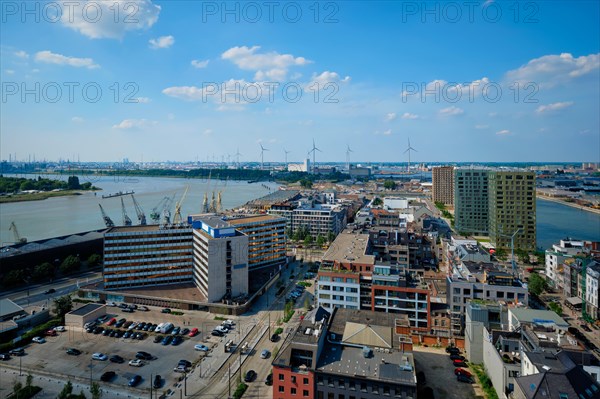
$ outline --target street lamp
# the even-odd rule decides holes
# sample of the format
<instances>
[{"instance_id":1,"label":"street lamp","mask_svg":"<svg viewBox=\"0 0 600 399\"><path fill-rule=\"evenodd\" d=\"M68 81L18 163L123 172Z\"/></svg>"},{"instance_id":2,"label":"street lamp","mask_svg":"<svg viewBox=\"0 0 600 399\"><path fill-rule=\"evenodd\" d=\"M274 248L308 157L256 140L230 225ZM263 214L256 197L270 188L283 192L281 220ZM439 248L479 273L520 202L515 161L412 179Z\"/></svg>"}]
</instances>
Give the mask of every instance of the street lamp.
<instances>
[{"instance_id":1,"label":"street lamp","mask_svg":"<svg viewBox=\"0 0 600 399\"><path fill-rule=\"evenodd\" d=\"M523 229L519 227L517 230L516 229L512 235L499 234L504 237L510 237L511 239L511 260L513 275L514 276L516 270L516 266L514 258L514 237Z\"/></svg>"}]
</instances>

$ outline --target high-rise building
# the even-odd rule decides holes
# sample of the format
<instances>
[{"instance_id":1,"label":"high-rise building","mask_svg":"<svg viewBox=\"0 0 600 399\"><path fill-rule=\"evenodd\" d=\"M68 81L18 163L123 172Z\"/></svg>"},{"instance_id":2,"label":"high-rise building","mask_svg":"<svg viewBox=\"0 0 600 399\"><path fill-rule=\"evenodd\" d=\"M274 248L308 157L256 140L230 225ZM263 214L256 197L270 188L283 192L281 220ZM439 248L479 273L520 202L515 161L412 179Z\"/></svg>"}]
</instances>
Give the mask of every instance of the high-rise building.
<instances>
[{"instance_id":1,"label":"high-rise building","mask_svg":"<svg viewBox=\"0 0 600 399\"><path fill-rule=\"evenodd\" d=\"M488 175L489 171L482 169L458 168L454 170L454 209L455 229L463 234L488 236Z\"/></svg>"},{"instance_id":2,"label":"high-rise building","mask_svg":"<svg viewBox=\"0 0 600 399\"><path fill-rule=\"evenodd\" d=\"M514 248L531 251L536 249L536 209L535 186L535 173L527 171L517 171L491 170L488 175L489 225L488 229L491 243L498 248L511 248L511 236L514 236Z\"/></svg>"},{"instance_id":3,"label":"high-rise building","mask_svg":"<svg viewBox=\"0 0 600 399\"><path fill-rule=\"evenodd\" d=\"M446 205L454 206L454 167L450 166L443 166L439 167L434 167L432 175L432 197L434 202L440 202Z\"/></svg>"}]
</instances>

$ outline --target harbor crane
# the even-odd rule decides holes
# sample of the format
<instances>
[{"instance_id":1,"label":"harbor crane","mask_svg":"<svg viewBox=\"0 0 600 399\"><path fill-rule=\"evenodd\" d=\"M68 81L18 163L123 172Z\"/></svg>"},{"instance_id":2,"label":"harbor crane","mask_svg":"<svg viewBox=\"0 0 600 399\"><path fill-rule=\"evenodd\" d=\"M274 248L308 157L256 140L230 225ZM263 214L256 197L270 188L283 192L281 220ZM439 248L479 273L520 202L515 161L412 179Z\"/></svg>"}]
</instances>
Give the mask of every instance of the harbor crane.
<instances>
[{"instance_id":1,"label":"harbor crane","mask_svg":"<svg viewBox=\"0 0 600 399\"><path fill-rule=\"evenodd\" d=\"M146 219L146 217L140 205L132 194L131 196L133 201L138 220L140 225L145 225L147 224Z\"/></svg>"},{"instance_id":2,"label":"harbor crane","mask_svg":"<svg viewBox=\"0 0 600 399\"><path fill-rule=\"evenodd\" d=\"M13 233L15 238L15 243L27 243L27 238L23 237L21 237L19 233L16 225L14 221L10 224L9 230L12 230Z\"/></svg>"},{"instance_id":3,"label":"harbor crane","mask_svg":"<svg viewBox=\"0 0 600 399\"><path fill-rule=\"evenodd\" d=\"M106 226L106 227L111 228L109 227L114 227L115 225L111 218L108 216L101 205L100 203L99 205L102 215L103 219Z\"/></svg>"},{"instance_id":4,"label":"harbor crane","mask_svg":"<svg viewBox=\"0 0 600 399\"><path fill-rule=\"evenodd\" d=\"M173 219L173 224L177 225L181 225L183 222L181 214L181 207L186 197L187 193L189 189L189 185L188 185L182 196L182 198L177 203L175 207L175 212Z\"/></svg>"},{"instance_id":5,"label":"harbor crane","mask_svg":"<svg viewBox=\"0 0 600 399\"><path fill-rule=\"evenodd\" d=\"M161 214L165 201L169 201L169 197L165 196L159 202L152 210L150 214L150 217L153 221L158 222L160 218Z\"/></svg>"},{"instance_id":6,"label":"harbor crane","mask_svg":"<svg viewBox=\"0 0 600 399\"><path fill-rule=\"evenodd\" d=\"M202 212L204 213L208 213L209 211L208 197L208 193L210 188L210 183L212 174L212 170L210 171L209 172L209 176L208 176L206 189L203 197Z\"/></svg>"},{"instance_id":7,"label":"harbor crane","mask_svg":"<svg viewBox=\"0 0 600 399\"><path fill-rule=\"evenodd\" d=\"M132 222L128 215L127 215L123 199L121 196L122 213L123 221L123 225L126 226L131 226L132 224Z\"/></svg>"},{"instance_id":8,"label":"harbor crane","mask_svg":"<svg viewBox=\"0 0 600 399\"><path fill-rule=\"evenodd\" d=\"M170 209L173 202L174 202L175 197L176 193L175 195L174 193L172 197L167 197L167 199L162 210L163 218L162 224L165 225L169 225L171 222L171 213Z\"/></svg>"}]
</instances>

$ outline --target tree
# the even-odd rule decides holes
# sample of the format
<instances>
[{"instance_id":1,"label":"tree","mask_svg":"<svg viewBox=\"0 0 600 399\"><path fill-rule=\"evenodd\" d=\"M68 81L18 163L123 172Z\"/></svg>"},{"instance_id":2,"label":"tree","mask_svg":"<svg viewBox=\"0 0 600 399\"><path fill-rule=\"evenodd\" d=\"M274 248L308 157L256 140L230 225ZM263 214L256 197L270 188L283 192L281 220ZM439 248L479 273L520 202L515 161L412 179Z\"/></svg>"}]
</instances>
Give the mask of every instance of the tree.
<instances>
[{"instance_id":1,"label":"tree","mask_svg":"<svg viewBox=\"0 0 600 399\"><path fill-rule=\"evenodd\" d=\"M563 308L562 307L559 303L555 302L551 302L548 307L549 307L549 309L555 312L558 316L562 316L563 312Z\"/></svg>"},{"instance_id":2,"label":"tree","mask_svg":"<svg viewBox=\"0 0 600 399\"><path fill-rule=\"evenodd\" d=\"M528 286L530 292L535 295L538 296L546 289L547 285L546 281L543 277L536 273L532 273L529 277Z\"/></svg>"},{"instance_id":3,"label":"tree","mask_svg":"<svg viewBox=\"0 0 600 399\"><path fill-rule=\"evenodd\" d=\"M66 295L54 299L54 308L53 310L55 314L56 314L64 320L64 315L72 310L73 306L73 304L70 296Z\"/></svg>"},{"instance_id":4,"label":"tree","mask_svg":"<svg viewBox=\"0 0 600 399\"><path fill-rule=\"evenodd\" d=\"M90 255L87 260L88 267L92 267L96 266L101 262L102 258L99 254L93 253L95 254Z\"/></svg>"},{"instance_id":5,"label":"tree","mask_svg":"<svg viewBox=\"0 0 600 399\"><path fill-rule=\"evenodd\" d=\"M383 204L383 200L380 198L378 197L374 199L372 203L373 206L379 206Z\"/></svg>"},{"instance_id":6,"label":"tree","mask_svg":"<svg viewBox=\"0 0 600 399\"><path fill-rule=\"evenodd\" d=\"M286 236L290 239L293 239L293 232L291 228L292 227L286 227L285 232Z\"/></svg>"},{"instance_id":7,"label":"tree","mask_svg":"<svg viewBox=\"0 0 600 399\"><path fill-rule=\"evenodd\" d=\"M496 248L495 257L499 260L504 261L507 259L507 255L506 250L505 250L502 248L498 248L497 250Z\"/></svg>"},{"instance_id":8,"label":"tree","mask_svg":"<svg viewBox=\"0 0 600 399\"><path fill-rule=\"evenodd\" d=\"M38 281L44 281L52 278L54 274L54 267L50 262L46 262L39 265L35 266L31 276L33 280Z\"/></svg>"},{"instance_id":9,"label":"tree","mask_svg":"<svg viewBox=\"0 0 600 399\"><path fill-rule=\"evenodd\" d=\"M526 251L522 249L517 249L514 251L520 263L525 264L529 264L529 253Z\"/></svg>"},{"instance_id":10,"label":"tree","mask_svg":"<svg viewBox=\"0 0 600 399\"><path fill-rule=\"evenodd\" d=\"M69 398L71 395L73 390L73 386L69 379L59 394L57 398L58 399L69 399Z\"/></svg>"},{"instance_id":11,"label":"tree","mask_svg":"<svg viewBox=\"0 0 600 399\"><path fill-rule=\"evenodd\" d=\"M70 255L61 263L60 268L60 272L64 274L68 274L73 272L74 271L78 270L81 264L81 261L78 256Z\"/></svg>"},{"instance_id":12,"label":"tree","mask_svg":"<svg viewBox=\"0 0 600 399\"><path fill-rule=\"evenodd\" d=\"M309 245L313 243L313 239L312 235L309 234L308 233L304 239L304 243L305 245Z\"/></svg>"},{"instance_id":13,"label":"tree","mask_svg":"<svg viewBox=\"0 0 600 399\"><path fill-rule=\"evenodd\" d=\"M90 390L91 396L92 394L92 399L100 399L102 396L102 391L99 384L97 382L93 382L91 385Z\"/></svg>"},{"instance_id":14,"label":"tree","mask_svg":"<svg viewBox=\"0 0 600 399\"><path fill-rule=\"evenodd\" d=\"M397 186L396 182L392 180L386 180L384 183L384 188L388 190L395 190Z\"/></svg>"},{"instance_id":15,"label":"tree","mask_svg":"<svg viewBox=\"0 0 600 399\"><path fill-rule=\"evenodd\" d=\"M7 274L3 277L2 284L7 287L14 286L18 285L22 283L25 277L25 272L22 268L17 270L12 270L6 273Z\"/></svg>"},{"instance_id":16,"label":"tree","mask_svg":"<svg viewBox=\"0 0 600 399\"><path fill-rule=\"evenodd\" d=\"M21 382L17 379L15 377L15 379L13 382L13 394L16 396L23 387Z\"/></svg>"},{"instance_id":17,"label":"tree","mask_svg":"<svg viewBox=\"0 0 600 399\"><path fill-rule=\"evenodd\" d=\"M81 187L79 180L77 176L69 176L68 178L67 185L68 189L72 189L70 190L76 189L80 189Z\"/></svg>"},{"instance_id":18,"label":"tree","mask_svg":"<svg viewBox=\"0 0 600 399\"><path fill-rule=\"evenodd\" d=\"M28 180L21 183L20 188L21 191L32 190L36 189L35 188L33 181L29 180Z\"/></svg>"},{"instance_id":19,"label":"tree","mask_svg":"<svg viewBox=\"0 0 600 399\"><path fill-rule=\"evenodd\" d=\"M319 247L322 247L327 241L327 239L323 236L320 233L317 237L316 242Z\"/></svg>"},{"instance_id":20,"label":"tree","mask_svg":"<svg viewBox=\"0 0 600 399\"><path fill-rule=\"evenodd\" d=\"M28 390L32 385L33 379L33 375L32 377L31 373L28 373L27 377L26 378L26 386Z\"/></svg>"},{"instance_id":21,"label":"tree","mask_svg":"<svg viewBox=\"0 0 600 399\"><path fill-rule=\"evenodd\" d=\"M334 241L336 237L335 233L331 232L329 232L328 235L328 240L330 243Z\"/></svg>"},{"instance_id":22,"label":"tree","mask_svg":"<svg viewBox=\"0 0 600 399\"><path fill-rule=\"evenodd\" d=\"M313 184L314 183L310 180L306 179L301 179L299 182L302 188L308 189L312 188Z\"/></svg>"}]
</instances>

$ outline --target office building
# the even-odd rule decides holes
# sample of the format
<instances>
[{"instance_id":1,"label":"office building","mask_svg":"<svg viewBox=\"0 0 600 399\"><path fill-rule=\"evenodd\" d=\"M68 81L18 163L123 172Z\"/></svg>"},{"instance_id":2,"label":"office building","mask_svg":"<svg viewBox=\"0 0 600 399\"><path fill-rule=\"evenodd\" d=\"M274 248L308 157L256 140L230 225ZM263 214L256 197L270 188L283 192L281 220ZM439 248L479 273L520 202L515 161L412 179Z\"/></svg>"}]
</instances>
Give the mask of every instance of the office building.
<instances>
[{"instance_id":1,"label":"office building","mask_svg":"<svg viewBox=\"0 0 600 399\"><path fill-rule=\"evenodd\" d=\"M459 232L472 235L488 236L488 175L489 171L484 169L460 168L454 169L454 209L455 229Z\"/></svg>"},{"instance_id":2,"label":"office building","mask_svg":"<svg viewBox=\"0 0 600 399\"><path fill-rule=\"evenodd\" d=\"M164 228L157 225L148 225L146 226L133 226L113 227L104 234L104 252L103 277L105 289L113 289L139 287L188 282L192 280L192 227L182 227Z\"/></svg>"},{"instance_id":3,"label":"office building","mask_svg":"<svg viewBox=\"0 0 600 399\"><path fill-rule=\"evenodd\" d=\"M514 236L514 248L533 252L536 248L536 209L535 186L535 173L524 171L507 171L493 170L488 173L489 229L490 242L497 248L511 248L511 236Z\"/></svg>"},{"instance_id":4,"label":"office building","mask_svg":"<svg viewBox=\"0 0 600 399\"><path fill-rule=\"evenodd\" d=\"M439 167L434 167L432 171L432 198L434 202L439 202L445 205L454 206L454 167L450 166L443 166Z\"/></svg>"},{"instance_id":5,"label":"office building","mask_svg":"<svg viewBox=\"0 0 600 399\"><path fill-rule=\"evenodd\" d=\"M338 204L317 204L310 201L299 201L297 202L288 202L272 205L268 211L269 215L285 218L286 222L286 226L293 234L300 229L304 229L314 240L320 236L327 238L331 236L336 236L346 227L347 221L347 208Z\"/></svg>"},{"instance_id":6,"label":"office building","mask_svg":"<svg viewBox=\"0 0 600 399\"><path fill-rule=\"evenodd\" d=\"M248 237L217 216L211 215L194 221L193 246L193 281L210 303L226 299L233 299L246 296L249 292L248 285Z\"/></svg>"},{"instance_id":7,"label":"office building","mask_svg":"<svg viewBox=\"0 0 600 399\"><path fill-rule=\"evenodd\" d=\"M296 330L284 344L273 362L273 399L304 398L326 399L331 398L361 398L368 399L386 397L407 399L416 397L416 377L413 353L401 350L401 338L396 329L396 319L383 313L336 308L330 313L321 308L317 308L307 314Z\"/></svg>"}]
</instances>

